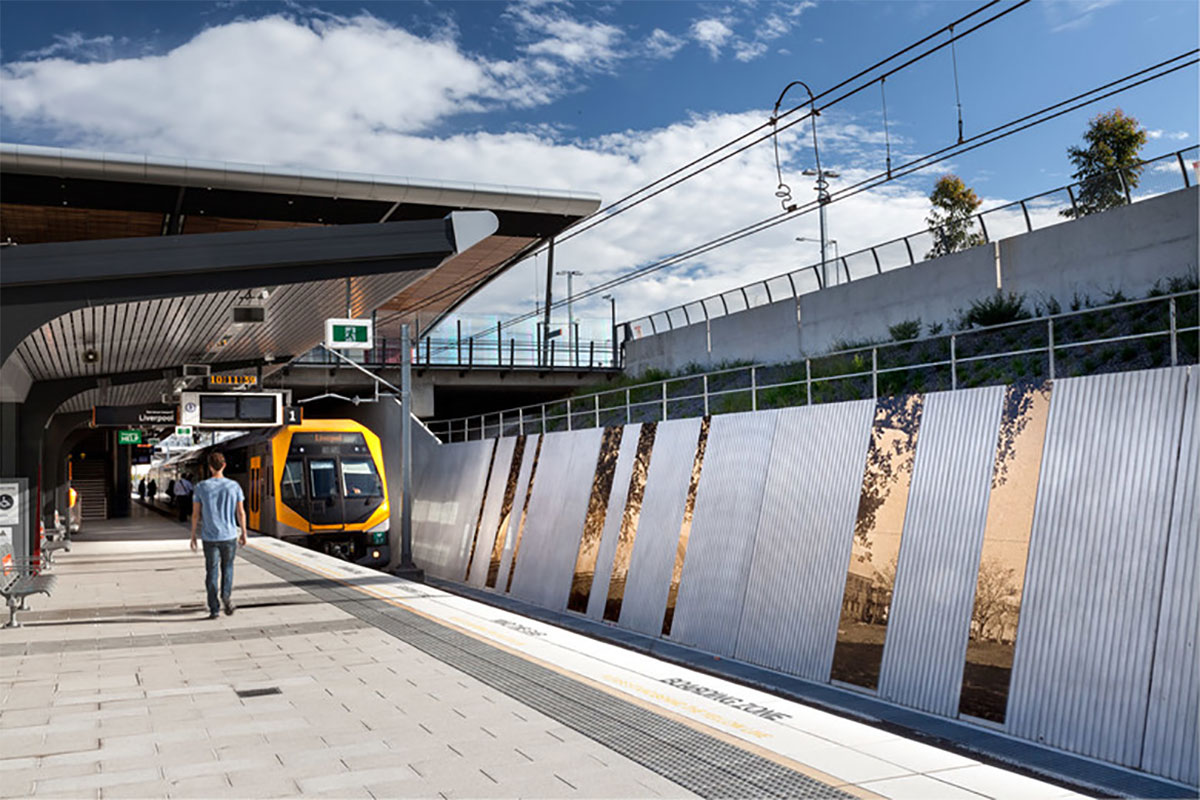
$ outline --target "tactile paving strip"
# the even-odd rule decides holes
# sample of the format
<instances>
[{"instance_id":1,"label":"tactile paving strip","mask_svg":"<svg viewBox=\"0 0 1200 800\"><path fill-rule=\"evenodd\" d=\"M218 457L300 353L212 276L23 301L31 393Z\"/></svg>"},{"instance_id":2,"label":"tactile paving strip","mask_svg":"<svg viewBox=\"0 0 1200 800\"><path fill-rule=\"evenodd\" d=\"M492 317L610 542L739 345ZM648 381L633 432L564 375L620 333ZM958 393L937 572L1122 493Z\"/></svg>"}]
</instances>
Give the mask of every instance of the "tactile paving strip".
<instances>
[{"instance_id":1,"label":"tactile paving strip","mask_svg":"<svg viewBox=\"0 0 1200 800\"><path fill-rule=\"evenodd\" d=\"M849 794L770 760L604 692L413 613L362 594L333 580L314 580L311 573L248 548L240 551L240 556L282 578L302 586L312 594L523 703L703 797L851 798Z\"/></svg>"}]
</instances>

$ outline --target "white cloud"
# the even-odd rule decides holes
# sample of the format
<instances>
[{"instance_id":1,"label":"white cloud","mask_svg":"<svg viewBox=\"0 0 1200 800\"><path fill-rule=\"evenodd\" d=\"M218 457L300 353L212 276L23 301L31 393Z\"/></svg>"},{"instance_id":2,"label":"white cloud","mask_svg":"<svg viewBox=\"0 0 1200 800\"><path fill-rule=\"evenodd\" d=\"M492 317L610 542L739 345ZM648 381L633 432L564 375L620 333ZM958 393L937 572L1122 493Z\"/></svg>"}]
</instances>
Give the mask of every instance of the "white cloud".
<instances>
[{"instance_id":1,"label":"white cloud","mask_svg":"<svg viewBox=\"0 0 1200 800\"><path fill-rule=\"evenodd\" d=\"M675 36L662 29L656 28L643 44L646 54L654 58L671 58L686 44L686 40Z\"/></svg>"},{"instance_id":2,"label":"white cloud","mask_svg":"<svg viewBox=\"0 0 1200 800\"><path fill-rule=\"evenodd\" d=\"M47 46L23 55L25 59L38 59L54 57L66 57L89 61L94 60L101 60L111 57L116 40L113 36L84 37L79 31L66 34L55 34L53 43Z\"/></svg>"},{"instance_id":3,"label":"white cloud","mask_svg":"<svg viewBox=\"0 0 1200 800\"><path fill-rule=\"evenodd\" d=\"M1147 137L1152 140L1163 139L1162 138L1179 141L1185 141L1191 138L1191 134L1186 131L1165 131L1158 129L1146 131Z\"/></svg>"},{"instance_id":4,"label":"white cloud","mask_svg":"<svg viewBox=\"0 0 1200 800\"><path fill-rule=\"evenodd\" d=\"M1118 0L1044 0L1040 5L1050 27L1051 32L1056 33L1081 29L1090 25L1096 13L1107 7L1114 5Z\"/></svg>"},{"instance_id":5,"label":"white cloud","mask_svg":"<svg viewBox=\"0 0 1200 800\"><path fill-rule=\"evenodd\" d=\"M580 21L569 17L560 10L536 11L537 6L522 4L508 10L518 21L518 30L525 35L544 37L525 47L525 52L534 55L545 55L557 57L574 66L606 68L623 56L618 49L624 35L619 27L595 21Z\"/></svg>"},{"instance_id":6,"label":"white cloud","mask_svg":"<svg viewBox=\"0 0 1200 800\"><path fill-rule=\"evenodd\" d=\"M735 58L739 61L744 63L755 59L765 54L769 47L766 43L757 41L751 42L740 41L735 44L734 48Z\"/></svg>"},{"instance_id":7,"label":"white cloud","mask_svg":"<svg viewBox=\"0 0 1200 800\"><path fill-rule=\"evenodd\" d=\"M37 130L41 143L129 152L592 191L611 201L766 121L766 109L693 117L653 130L622 130L585 140L569 140L560 127L531 126L522 131L433 134L459 112L545 103L561 95L579 74L570 49L545 47L526 57L495 61L465 52L451 36L420 37L367 16L316 20L276 15L211 27L168 53L96 63L58 58L13 62L0 69L0 111L10 139ZM556 256L565 267L586 270L580 289L777 213L775 168L768 141L562 245ZM810 214L617 290L620 317L630 318L812 263L816 252L793 237L817 235L816 214ZM835 204L829 208L830 232L846 252L921 228L927 208L928 177L897 184ZM831 111L820 122L823 165L842 172L842 187L882 167L878 129ZM499 315L528 310L533 303L534 265L527 262L493 283L467 307ZM811 182L798 173L811 165L808 126L795 126L779 136L785 178L799 203L814 199ZM579 305L580 313L607 320L607 307L594 298ZM567 41L576 29L566 25L533 42ZM732 34L708 29L728 47ZM903 141L893 136L893 152L899 159Z\"/></svg>"},{"instance_id":8,"label":"white cloud","mask_svg":"<svg viewBox=\"0 0 1200 800\"><path fill-rule=\"evenodd\" d=\"M714 60L719 57L721 49L733 35L732 29L723 21L713 18L696 20L692 25L690 31L693 39L706 49Z\"/></svg>"}]
</instances>

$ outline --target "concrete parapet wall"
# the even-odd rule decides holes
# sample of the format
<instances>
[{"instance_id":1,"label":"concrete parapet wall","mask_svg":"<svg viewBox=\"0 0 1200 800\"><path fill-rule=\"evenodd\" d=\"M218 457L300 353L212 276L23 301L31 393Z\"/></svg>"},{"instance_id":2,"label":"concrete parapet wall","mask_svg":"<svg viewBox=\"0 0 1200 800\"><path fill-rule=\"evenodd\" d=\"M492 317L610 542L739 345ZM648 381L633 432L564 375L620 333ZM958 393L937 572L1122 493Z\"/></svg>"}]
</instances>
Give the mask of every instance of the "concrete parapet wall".
<instances>
[{"instance_id":1,"label":"concrete parapet wall","mask_svg":"<svg viewBox=\"0 0 1200 800\"><path fill-rule=\"evenodd\" d=\"M636 631L823 683L847 671L873 675L878 696L884 701L973 724L960 710L988 702L1009 735L1191 784L1198 783L1195 753L1200 685L1192 654L1197 620L1194 579L1200 536L1194 457L1200 445L1200 369L1179 367L1058 380L1052 384L974 389L587 430L423 447L414 516L414 552L430 574ZM1015 581L995 617L980 616L976 587L998 582ZM1008 662L1012 680L995 681ZM864 529L863 508L874 520Z\"/></svg>"},{"instance_id":2,"label":"concrete parapet wall","mask_svg":"<svg viewBox=\"0 0 1200 800\"><path fill-rule=\"evenodd\" d=\"M1026 295L1030 302L1055 297L1066 309L1076 294L1098 301L1118 291L1130 298L1144 296L1158 280L1197 275L1200 189L1193 187L981 246L963 252L800 296L798 302L790 299L633 340L626 345L626 370L635 376L651 368L675 370L693 362L708 367L730 361L781 362L829 352L839 340L888 339L888 327L917 317L925 324L950 322L971 303L999 290Z\"/></svg>"}]
</instances>

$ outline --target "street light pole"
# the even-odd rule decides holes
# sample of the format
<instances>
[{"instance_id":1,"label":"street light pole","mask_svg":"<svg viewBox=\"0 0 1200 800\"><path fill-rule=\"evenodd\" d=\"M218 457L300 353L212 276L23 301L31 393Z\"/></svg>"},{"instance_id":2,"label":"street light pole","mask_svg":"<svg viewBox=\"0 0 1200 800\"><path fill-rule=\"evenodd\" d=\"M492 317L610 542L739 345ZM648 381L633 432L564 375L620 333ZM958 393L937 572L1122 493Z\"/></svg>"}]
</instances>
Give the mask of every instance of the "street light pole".
<instances>
[{"instance_id":1,"label":"street light pole","mask_svg":"<svg viewBox=\"0 0 1200 800\"><path fill-rule=\"evenodd\" d=\"M617 369L619 360L618 353L617 331L616 314L616 303L615 296L606 293L602 298L610 301L611 309L611 325L612 347L612 367Z\"/></svg>"},{"instance_id":2,"label":"street light pole","mask_svg":"<svg viewBox=\"0 0 1200 800\"><path fill-rule=\"evenodd\" d=\"M826 286L830 285L827 265L826 244L828 240L827 235L826 206L831 200L828 190L828 182L826 178L839 178L840 174L832 170L824 170L819 167L815 170L810 169L802 171L802 175L816 177L816 190L818 194L822 271L823 279Z\"/></svg>"},{"instance_id":3,"label":"street light pole","mask_svg":"<svg viewBox=\"0 0 1200 800\"><path fill-rule=\"evenodd\" d=\"M840 252L837 239L827 239L828 244L832 245L834 249L834 261L835 265L840 260ZM796 237L796 242L820 242L821 240L815 239L808 237ZM826 276L824 270L824 260L822 266L822 281L826 280ZM835 275L837 274L837 270L835 266Z\"/></svg>"},{"instance_id":4,"label":"street light pole","mask_svg":"<svg viewBox=\"0 0 1200 800\"><path fill-rule=\"evenodd\" d=\"M573 293L573 276L583 276L582 271L574 270L562 270L555 273L558 275L566 275L568 284L567 293L568 329L568 346L573 354L577 354L577 337L574 326L574 322L572 309ZM574 345L571 344L574 339Z\"/></svg>"}]
</instances>

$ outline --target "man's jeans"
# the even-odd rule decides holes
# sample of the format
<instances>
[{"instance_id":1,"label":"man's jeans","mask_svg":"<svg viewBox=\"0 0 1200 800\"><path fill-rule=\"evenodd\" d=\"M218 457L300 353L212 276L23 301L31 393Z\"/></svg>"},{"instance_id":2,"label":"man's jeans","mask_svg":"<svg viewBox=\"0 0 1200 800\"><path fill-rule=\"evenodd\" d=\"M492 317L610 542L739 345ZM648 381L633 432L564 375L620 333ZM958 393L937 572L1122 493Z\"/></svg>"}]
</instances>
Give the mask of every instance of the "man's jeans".
<instances>
[{"instance_id":1,"label":"man's jeans","mask_svg":"<svg viewBox=\"0 0 1200 800\"><path fill-rule=\"evenodd\" d=\"M203 541L203 547L205 556L207 601L210 613L215 614L220 610L219 599L229 600L233 585L233 563L237 545L236 539L219 541ZM220 583L220 592L218 595L218 579Z\"/></svg>"}]
</instances>

